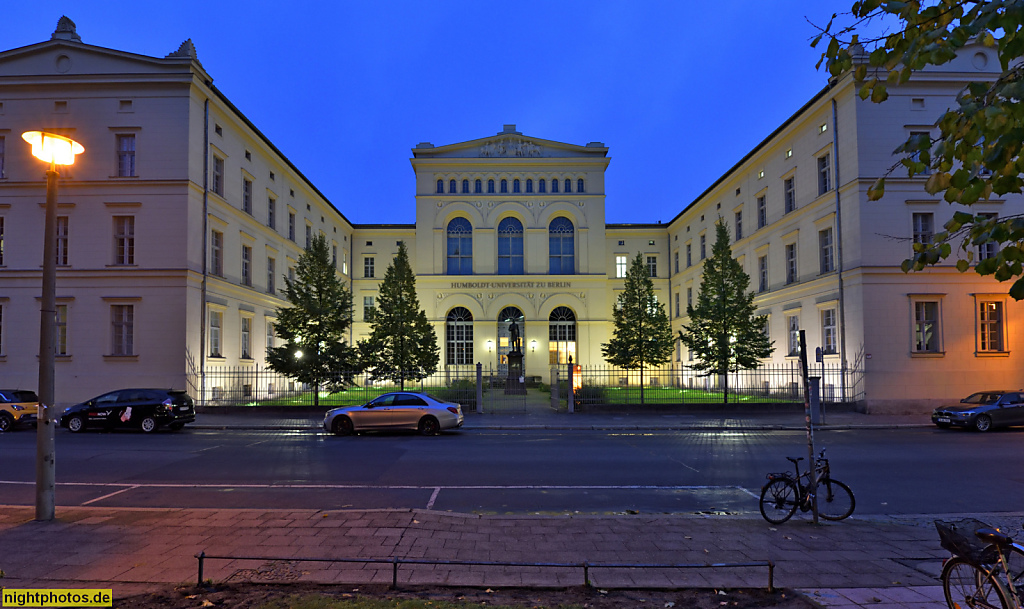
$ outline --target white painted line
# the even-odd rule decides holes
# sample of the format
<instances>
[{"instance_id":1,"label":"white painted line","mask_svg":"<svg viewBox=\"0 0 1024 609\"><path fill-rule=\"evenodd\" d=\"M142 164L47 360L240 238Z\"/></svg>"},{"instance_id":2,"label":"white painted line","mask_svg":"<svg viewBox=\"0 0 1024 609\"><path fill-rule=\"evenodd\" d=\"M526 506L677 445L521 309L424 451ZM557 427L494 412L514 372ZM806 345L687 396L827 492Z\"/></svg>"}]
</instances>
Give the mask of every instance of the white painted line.
<instances>
[{"instance_id":1,"label":"white painted line","mask_svg":"<svg viewBox=\"0 0 1024 609\"><path fill-rule=\"evenodd\" d=\"M134 486L123 488L117 491L93 499L82 503L79 505L85 506L119 494L128 491L138 488L138 485L134 485Z\"/></svg>"},{"instance_id":2,"label":"white painted line","mask_svg":"<svg viewBox=\"0 0 1024 609\"><path fill-rule=\"evenodd\" d=\"M438 495L441 490L441 487L436 487L433 492L426 506L428 510L432 509Z\"/></svg>"}]
</instances>

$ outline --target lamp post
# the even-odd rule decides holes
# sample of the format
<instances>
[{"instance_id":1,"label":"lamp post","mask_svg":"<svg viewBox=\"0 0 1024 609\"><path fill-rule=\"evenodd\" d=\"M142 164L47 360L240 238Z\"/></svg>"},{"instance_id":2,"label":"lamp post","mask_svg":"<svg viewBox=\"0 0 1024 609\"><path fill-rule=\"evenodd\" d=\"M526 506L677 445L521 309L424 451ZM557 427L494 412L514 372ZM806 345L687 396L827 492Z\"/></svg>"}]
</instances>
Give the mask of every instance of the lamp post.
<instances>
[{"instance_id":1,"label":"lamp post","mask_svg":"<svg viewBox=\"0 0 1024 609\"><path fill-rule=\"evenodd\" d=\"M53 520L55 516L55 412L51 412L55 402L54 392L56 317L56 263L57 247L56 240L57 206L56 201L59 175L56 165L72 165L76 155L85 151L82 145L66 137L38 131L23 132L22 138L31 145L33 156L50 164L46 174L47 183L43 251L43 266L38 385L39 411L37 419L36 484L36 520Z\"/></svg>"}]
</instances>

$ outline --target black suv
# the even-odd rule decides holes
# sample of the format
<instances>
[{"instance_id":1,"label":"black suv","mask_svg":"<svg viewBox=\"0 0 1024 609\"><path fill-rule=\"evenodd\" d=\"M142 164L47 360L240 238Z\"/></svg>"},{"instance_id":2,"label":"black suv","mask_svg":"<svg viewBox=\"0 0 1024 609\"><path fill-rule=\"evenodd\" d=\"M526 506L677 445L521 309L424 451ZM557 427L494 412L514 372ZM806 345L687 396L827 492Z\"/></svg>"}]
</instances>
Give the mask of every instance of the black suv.
<instances>
[{"instance_id":1,"label":"black suv","mask_svg":"<svg viewBox=\"0 0 1024 609\"><path fill-rule=\"evenodd\" d=\"M184 391L160 389L123 389L104 394L84 402L65 409L58 423L73 432L79 432L91 427L110 429L118 427L129 427L138 428L146 433L150 433L165 425L172 430L179 430L187 423L195 421L195 411L193 399Z\"/></svg>"}]
</instances>

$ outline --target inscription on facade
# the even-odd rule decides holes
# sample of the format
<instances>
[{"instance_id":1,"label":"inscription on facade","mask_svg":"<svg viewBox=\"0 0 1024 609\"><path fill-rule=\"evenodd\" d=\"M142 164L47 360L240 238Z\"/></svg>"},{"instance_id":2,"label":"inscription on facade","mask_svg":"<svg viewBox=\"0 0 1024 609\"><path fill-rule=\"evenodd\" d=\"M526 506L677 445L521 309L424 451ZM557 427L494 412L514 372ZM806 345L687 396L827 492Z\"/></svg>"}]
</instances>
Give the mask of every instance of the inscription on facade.
<instances>
[{"instance_id":1,"label":"inscription on facade","mask_svg":"<svg viewBox=\"0 0 1024 609\"><path fill-rule=\"evenodd\" d=\"M536 288L572 288L571 282L549 282L539 281L537 282L451 282L451 289L513 289Z\"/></svg>"}]
</instances>

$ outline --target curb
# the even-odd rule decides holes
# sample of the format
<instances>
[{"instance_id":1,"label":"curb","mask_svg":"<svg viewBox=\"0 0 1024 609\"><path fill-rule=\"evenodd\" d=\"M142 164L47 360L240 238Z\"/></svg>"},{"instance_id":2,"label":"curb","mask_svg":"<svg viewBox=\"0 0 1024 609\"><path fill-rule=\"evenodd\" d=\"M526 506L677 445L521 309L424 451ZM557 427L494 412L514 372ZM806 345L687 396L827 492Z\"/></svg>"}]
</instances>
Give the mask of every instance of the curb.
<instances>
[{"instance_id":1,"label":"curb","mask_svg":"<svg viewBox=\"0 0 1024 609\"><path fill-rule=\"evenodd\" d=\"M678 425L664 426L634 425L589 425L509 424L496 424L470 427L462 427L459 431L499 430L504 431L518 430L523 431L607 431L611 430L634 431L708 431L712 432L729 431L806 431L806 426L776 425L747 425L725 426ZM296 425L204 425L188 424L188 429L205 430L226 430L233 429L251 431L324 431L321 425L300 426ZM815 431L850 430L881 430L931 428L931 424L892 424L816 426Z\"/></svg>"}]
</instances>

